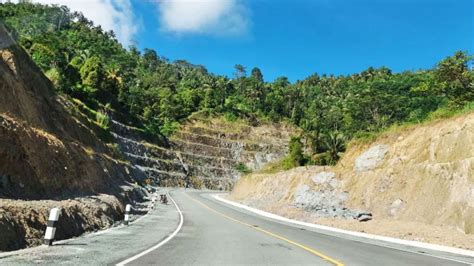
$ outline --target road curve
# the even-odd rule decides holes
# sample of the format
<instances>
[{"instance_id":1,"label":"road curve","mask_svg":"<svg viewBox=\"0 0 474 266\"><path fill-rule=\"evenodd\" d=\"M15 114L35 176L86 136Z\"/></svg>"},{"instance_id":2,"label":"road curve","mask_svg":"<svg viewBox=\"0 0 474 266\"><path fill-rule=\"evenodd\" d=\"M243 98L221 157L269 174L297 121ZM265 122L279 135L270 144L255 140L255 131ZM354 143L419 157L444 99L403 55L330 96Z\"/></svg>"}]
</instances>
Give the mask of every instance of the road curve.
<instances>
[{"instance_id":1,"label":"road curve","mask_svg":"<svg viewBox=\"0 0 474 266\"><path fill-rule=\"evenodd\" d=\"M404 251L323 234L306 229L273 221L248 213L243 212L217 201L208 193L188 190L176 190L170 193L183 213L184 221L182 228L169 242L157 249L149 252L131 261L126 265L398 265L471 265L461 261Z\"/></svg>"}]
</instances>

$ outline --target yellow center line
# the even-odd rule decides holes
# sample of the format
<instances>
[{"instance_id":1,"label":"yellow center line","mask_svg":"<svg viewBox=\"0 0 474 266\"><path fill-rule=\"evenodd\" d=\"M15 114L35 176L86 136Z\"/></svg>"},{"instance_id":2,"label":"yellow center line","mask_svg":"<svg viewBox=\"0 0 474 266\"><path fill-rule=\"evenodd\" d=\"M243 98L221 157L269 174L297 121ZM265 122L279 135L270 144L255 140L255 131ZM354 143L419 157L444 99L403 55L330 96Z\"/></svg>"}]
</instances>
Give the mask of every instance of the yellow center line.
<instances>
[{"instance_id":1,"label":"yellow center line","mask_svg":"<svg viewBox=\"0 0 474 266\"><path fill-rule=\"evenodd\" d=\"M207 209L228 219L232 221L249 227L266 234L291 244L309 252L333 264L337 266L344 266L344 264L328 256L324 255L324 254L309 247L291 240L284 237L276 234L269 231L242 221L236 219L232 217L218 211L210 207L198 200L190 196L186 193L184 193L187 197L196 202Z\"/></svg>"}]
</instances>

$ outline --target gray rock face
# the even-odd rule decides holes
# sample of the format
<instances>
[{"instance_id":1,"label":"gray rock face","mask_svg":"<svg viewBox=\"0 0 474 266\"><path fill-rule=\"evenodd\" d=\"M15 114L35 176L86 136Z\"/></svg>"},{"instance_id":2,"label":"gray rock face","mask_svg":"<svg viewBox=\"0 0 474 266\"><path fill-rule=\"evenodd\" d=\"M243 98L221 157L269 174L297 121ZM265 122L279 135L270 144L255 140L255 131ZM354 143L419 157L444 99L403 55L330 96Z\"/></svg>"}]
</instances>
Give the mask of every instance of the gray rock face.
<instances>
[{"instance_id":1,"label":"gray rock face","mask_svg":"<svg viewBox=\"0 0 474 266\"><path fill-rule=\"evenodd\" d=\"M355 164L354 169L357 172L361 172L368 171L374 169L380 165L384 158L386 153L388 152L388 146L386 145L375 145L377 146L373 146L368 150L362 154L355 160Z\"/></svg>"},{"instance_id":2,"label":"gray rock face","mask_svg":"<svg viewBox=\"0 0 474 266\"><path fill-rule=\"evenodd\" d=\"M311 190L308 185L300 185L297 189L294 198L294 202L297 206L314 209L322 209L328 207L333 207L342 208L344 203L347 198L347 193L343 192L334 191L317 191Z\"/></svg>"},{"instance_id":3,"label":"gray rock face","mask_svg":"<svg viewBox=\"0 0 474 266\"><path fill-rule=\"evenodd\" d=\"M293 201L295 206L306 210L307 211L311 212L313 217L329 217L351 219L356 219L366 221L372 219L371 213L369 213L357 210L352 210L344 206L349 194L339 190L339 181L334 178L336 174L329 172L322 172L313 177L312 180L320 186L319 190L313 190L307 185L303 184L297 187L295 192Z\"/></svg>"},{"instance_id":4,"label":"gray rock face","mask_svg":"<svg viewBox=\"0 0 474 266\"><path fill-rule=\"evenodd\" d=\"M143 133L134 128L111 119L111 133L124 157L132 163L138 171L142 172L143 179L147 177L152 179L161 186L184 186L194 183L197 188L204 188L224 190L230 190L242 173L237 170L238 164L243 164L252 170L257 170L267 163L284 157L287 150L287 141L285 136L268 135L262 142L250 142L251 138L247 136L253 130L250 126L247 133L232 133L226 132L225 128L211 127L190 126L177 132L170 139L159 138L150 142Z\"/></svg>"}]
</instances>

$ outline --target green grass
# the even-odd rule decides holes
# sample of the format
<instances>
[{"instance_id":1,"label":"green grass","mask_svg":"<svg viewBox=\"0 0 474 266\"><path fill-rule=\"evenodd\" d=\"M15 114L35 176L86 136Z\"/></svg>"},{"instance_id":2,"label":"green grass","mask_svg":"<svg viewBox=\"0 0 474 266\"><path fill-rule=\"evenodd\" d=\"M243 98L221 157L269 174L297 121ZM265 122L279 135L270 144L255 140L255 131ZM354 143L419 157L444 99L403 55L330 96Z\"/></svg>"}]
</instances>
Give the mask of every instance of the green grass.
<instances>
[{"instance_id":1,"label":"green grass","mask_svg":"<svg viewBox=\"0 0 474 266\"><path fill-rule=\"evenodd\" d=\"M443 107L437 110L429 115L426 121L429 122L438 120L443 119L454 117L472 112L474 111L474 102L468 102L463 108L459 109L454 109L446 107Z\"/></svg>"}]
</instances>

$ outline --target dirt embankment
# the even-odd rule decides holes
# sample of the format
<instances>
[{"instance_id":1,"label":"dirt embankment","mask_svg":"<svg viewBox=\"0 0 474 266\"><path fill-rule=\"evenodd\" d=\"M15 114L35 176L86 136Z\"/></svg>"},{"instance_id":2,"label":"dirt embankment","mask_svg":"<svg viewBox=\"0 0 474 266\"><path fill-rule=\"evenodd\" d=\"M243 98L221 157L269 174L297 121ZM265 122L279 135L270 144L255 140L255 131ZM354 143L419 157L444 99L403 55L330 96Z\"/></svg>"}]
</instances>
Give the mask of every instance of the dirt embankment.
<instances>
[{"instance_id":1,"label":"dirt embankment","mask_svg":"<svg viewBox=\"0 0 474 266\"><path fill-rule=\"evenodd\" d=\"M72 198L67 200L44 200L22 201L7 199L0 199L0 230L2 237L0 244L0 251L13 250L42 244L42 238L44 237L45 227L51 209L57 207L61 208L60 218L56 226L56 232L55 239L60 240L78 236L84 233L104 229L119 223L123 218L124 209L123 202L130 202L141 197L139 190L135 189L130 189L120 196L105 194L100 194L92 196ZM135 203L134 207L141 204Z\"/></svg>"},{"instance_id":2,"label":"dirt embankment","mask_svg":"<svg viewBox=\"0 0 474 266\"><path fill-rule=\"evenodd\" d=\"M60 224L64 224L63 230L58 230L59 238L76 236L84 232L108 226L123 215L123 203L139 198L130 184L134 181L133 171L129 171L129 165L112 157L112 152L99 139L88 126L67 112L65 106L60 103L50 82L22 49L14 44L4 28L0 24L0 210L0 250L10 250L37 244L43 233L46 217L51 207L64 207Z\"/></svg>"},{"instance_id":3,"label":"dirt embankment","mask_svg":"<svg viewBox=\"0 0 474 266\"><path fill-rule=\"evenodd\" d=\"M447 245L474 250L474 113L463 116L386 134L369 144L353 144L336 167L302 167L275 174L255 174L244 178L239 181L231 195L232 199L285 216L327 225L370 233ZM363 223L345 216L341 210L363 210L373 214L373 220Z\"/></svg>"}]
</instances>

